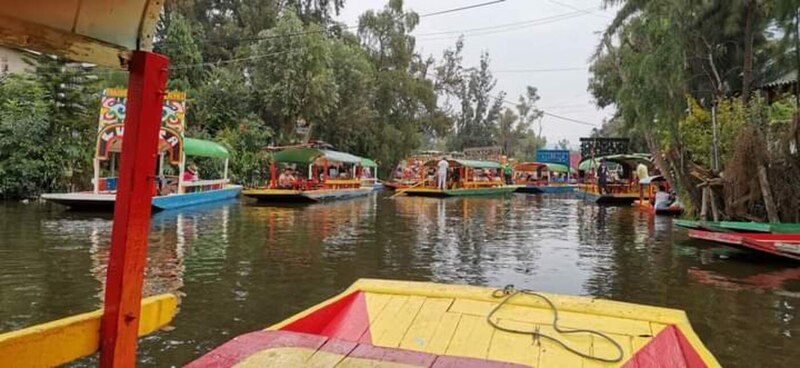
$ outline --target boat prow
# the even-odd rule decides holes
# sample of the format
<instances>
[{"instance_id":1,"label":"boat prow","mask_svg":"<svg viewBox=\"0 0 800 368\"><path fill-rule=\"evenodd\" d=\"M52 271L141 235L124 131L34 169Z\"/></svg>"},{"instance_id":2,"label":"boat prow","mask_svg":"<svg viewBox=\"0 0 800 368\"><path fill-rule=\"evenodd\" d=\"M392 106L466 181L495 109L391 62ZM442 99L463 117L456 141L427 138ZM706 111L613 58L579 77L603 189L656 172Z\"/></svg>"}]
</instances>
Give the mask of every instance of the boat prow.
<instances>
[{"instance_id":1,"label":"boat prow","mask_svg":"<svg viewBox=\"0 0 800 368\"><path fill-rule=\"evenodd\" d=\"M185 193L156 196L152 197L152 204L153 210L158 211L176 209L205 204L236 198L242 190L241 185L227 185L222 188L208 191ZM73 193L50 193L41 195L42 199L68 207L73 210L82 211L113 211L116 199L116 194L110 193L75 192Z\"/></svg>"},{"instance_id":2,"label":"boat prow","mask_svg":"<svg viewBox=\"0 0 800 368\"><path fill-rule=\"evenodd\" d=\"M523 293L510 290L416 282L362 279L340 294L267 329L239 336L188 365L192 367L249 366L304 366L327 367L359 366L382 367L577 367L598 363L603 366L644 367L680 366L687 367L720 367L693 331L684 311L581 297ZM566 333L578 329L592 330Z\"/></svg>"}]
</instances>

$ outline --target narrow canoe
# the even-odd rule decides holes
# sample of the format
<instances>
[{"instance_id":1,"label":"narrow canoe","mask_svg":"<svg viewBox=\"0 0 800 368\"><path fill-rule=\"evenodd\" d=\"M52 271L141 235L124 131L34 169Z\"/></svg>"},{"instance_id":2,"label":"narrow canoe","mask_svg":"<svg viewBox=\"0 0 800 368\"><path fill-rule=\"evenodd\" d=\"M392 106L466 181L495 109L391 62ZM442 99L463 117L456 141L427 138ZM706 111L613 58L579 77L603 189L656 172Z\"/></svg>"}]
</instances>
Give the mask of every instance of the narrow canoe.
<instances>
[{"instance_id":1,"label":"narrow canoe","mask_svg":"<svg viewBox=\"0 0 800 368\"><path fill-rule=\"evenodd\" d=\"M569 185L522 185L517 188L516 192L524 193L543 194L558 194L573 193L575 190L575 186Z\"/></svg>"},{"instance_id":2,"label":"narrow canoe","mask_svg":"<svg viewBox=\"0 0 800 368\"><path fill-rule=\"evenodd\" d=\"M718 363L696 335L684 311L582 297L516 292L512 289L502 289L417 282L361 279L340 294L267 329L239 336L188 365L188 367L297 367L301 366L330 367L534 367L540 368L593 366L624 367L720 367ZM553 323L556 310L558 314L558 325ZM593 331L572 331L582 329Z\"/></svg>"},{"instance_id":3,"label":"narrow canoe","mask_svg":"<svg viewBox=\"0 0 800 368\"><path fill-rule=\"evenodd\" d=\"M582 190L578 189L576 192L579 198L597 203L597 204L618 205L630 205L639 198L638 194L633 193L623 194L616 194L600 195L595 193Z\"/></svg>"},{"instance_id":4,"label":"narrow canoe","mask_svg":"<svg viewBox=\"0 0 800 368\"><path fill-rule=\"evenodd\" d=\"M651 205L649 201L642 202L638 200L634 201L634 206L643 211L645 211L651 214L666 216L678 216L682 214L684 210L683 207L676 205L672 205L666 208L660 208L656 209L655 207Z\"/></svg>"},{"instance_id":5,"label":"narrow canoe","mask_svg":"<svg viewBox=\"0 0 800 368\"><path fill-rule=\"evenodd\" d=\"M257 199L259 202L276 203L310 203L359 197L368 195L375 190L369 187L360 187L358 188L326 189L302 191L303 190L283 189L247 189L242 192L244 196Z\"/></svg>"},{"instance_id":6,"label":"narrow canoe","mask_svg":"<svg viewBox=\"0 0 800 368\"><path fill-rule=\"evenodd\" d=\"M516 191L519 186L506 185L501 186L478 188L463 188L442 190L438 189L418 187L414 188L409 188L401 190L404 193L411 196L440 197L469 196L494 195L498 195L510 193Z\"/></svg>"},{"instance_id":7,"label":"narrow canoe","mask_svg":"<svg viewBox=\"0 0 800 368\"><path fill-rule=\"evenodd\" d=\"M715 231L693 230L689 230L688 236L694 239L698 239L757 251L796 260L800 260L800 234L781 234L714 232Z\"/></svg>"},{"instance_id":8,"label":"narrow canoe","mask_svg":"<svg viewBox=\"0 0 800 368\"><path fill-rule=\"evenodd\" d=\"M152 206L154 211L168 210L200 205L220 201L236 198L242 190L242 187L238 185L226 185L225 188L200 192L174 194L152 197ZM73 210L84 211L113 211L117 194L107 194L103 193L97 194L90 192L76 192L74 193L58 193L42 194L42 199L68 207Z\"/></svg>"},{"instance_id":9,"label":"narrow canoe","mask_svg":"<svg viewBox=\"0 0 800 368\"><path fill-rule=\"evenodd\" d=\"M707 221L677 220L675 223L676 226L692 229L702 229L714 231L734 231L746 233L763 233L786 234L800 234L800 224L794 223L779 223L775 224L752 222L726 221L721 221L717 222Z\"/></svg>"}]
</instances>

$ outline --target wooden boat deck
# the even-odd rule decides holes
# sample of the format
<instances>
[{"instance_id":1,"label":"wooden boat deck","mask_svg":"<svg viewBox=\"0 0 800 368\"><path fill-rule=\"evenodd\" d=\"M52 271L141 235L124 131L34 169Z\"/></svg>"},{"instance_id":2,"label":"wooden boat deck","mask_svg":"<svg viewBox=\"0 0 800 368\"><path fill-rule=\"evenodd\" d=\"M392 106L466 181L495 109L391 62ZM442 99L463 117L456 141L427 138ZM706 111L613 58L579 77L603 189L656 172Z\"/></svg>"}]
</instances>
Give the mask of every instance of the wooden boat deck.
<instances>
[{"instance_id":1,"label":"wooden boat deck","mask_svg":"<svg viewBox=\"0 0 800 368\"><path fill-rule=\"evenodd\" d=\"M560 328L585 328L597 330L607 335L621 346L623 356L619 362L605 363L585 358L568 351L551 340L498 330L487 323L487 316L502 300L492 296L493 290L488 288L380 280L360 280L347 291L263 331L238 337L189 365L193 367L233 366L400 367L618 367L622 366L643 368L656 366L715 367L720 366L692 331L685 313L675 310L579 297L546 295L558 307ZM585 354L611 359L620 354L612 344L598 336L584 333L565 335L557 333L552 326L553 312L543 300L530 295L518 295L496 312L493 319L502 326L550 335Z\"/></svg>"},{"instance_id":2,"label":"wooden boat deck","mask_svg":"<svg viewBox=\"0 0 800 368\"><path fill-rule=\"evenodd\" d=\"M263 189L259 188L247 189L242 192L243 196L254 198L261 202L269 202L284 203L288 202L309 203L332 200L352 198L361 196L365 196L373 192L374 189L370 187L361 187L357 188L322 189L314 190L306 190L308 191L289 189Z\"/></svg>"},{"instance_id":3,"label":"wooden boat deck","mask_svg":"<svg viewBox=\"0 0 800 368\"><path fill-rule=\"evenodd\" d=\"M502 186L467 188L448 189L444 190L434 188L420 187L404 189L399 190L407 195L414 196L439 197L469 196L492 195L496 195L510 193L516 191L519 186L503 185Z\"/></svg>"}]
</instances>

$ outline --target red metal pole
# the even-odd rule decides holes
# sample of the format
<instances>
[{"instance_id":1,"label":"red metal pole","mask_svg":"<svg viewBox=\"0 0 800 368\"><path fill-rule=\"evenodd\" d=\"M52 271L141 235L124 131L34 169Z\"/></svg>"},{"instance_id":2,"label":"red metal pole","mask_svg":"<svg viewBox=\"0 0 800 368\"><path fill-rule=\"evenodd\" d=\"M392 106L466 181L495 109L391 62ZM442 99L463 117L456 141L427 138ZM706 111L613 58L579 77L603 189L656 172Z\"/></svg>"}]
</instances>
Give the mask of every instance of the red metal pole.
<instances>
[{"instance_id":1,"label":"red metal pole","mask_svg":"<svg viewBox=\"0 0 800 368\"><path fill-rule=\"evenodd\" d=\"M135 367L141 298L150 222L152 193L165 86L167 78L168 58L151 52L134 51L129 68L129 85L126 108L125 129L113 222L111 248L107 274L101 340L100 367Z\"/></svg>"},{"instance_id":2,"label":"red metal pole","mask_svg":"<svg viewBox=\"0 0 800 368\"><path fill-rule=\"evenodd\" d=\"M274 160L270 162L270 183L269 188L276 188L277 186L277 168L276 163Z\"/></svg>"}]
</instances>

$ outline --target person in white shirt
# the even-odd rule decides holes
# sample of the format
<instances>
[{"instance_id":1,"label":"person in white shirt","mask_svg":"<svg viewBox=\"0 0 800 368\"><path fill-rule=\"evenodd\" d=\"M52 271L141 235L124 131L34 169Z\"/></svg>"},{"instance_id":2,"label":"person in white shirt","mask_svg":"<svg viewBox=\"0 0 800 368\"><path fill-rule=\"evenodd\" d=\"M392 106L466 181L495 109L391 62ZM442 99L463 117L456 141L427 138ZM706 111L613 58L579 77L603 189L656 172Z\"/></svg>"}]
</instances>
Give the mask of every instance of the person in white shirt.
<instances>
[{"instance_id":1,"label":"person in white shirt","mask_svg":"<svg viewBox=\"0 0 800 368\"><path fill-rule=\"evenodd\" d=\"M663 185L659 185L658 190L655 196L655 209L665 209L670 207L672 201L670 197L669 193L667 193Z\"/></svg>"},{"instance_id":2,"label":"person in white shirt","mask_svg":"<svg viewBox=\"0 0 800 368\"><path fill-rule=\"evenodd\" d=\"M438 185L438 189L442 190L446 189L446 184L447 172L449 165L448 161L443 158L437 164Z\"/></svg>"}]
</instances>

